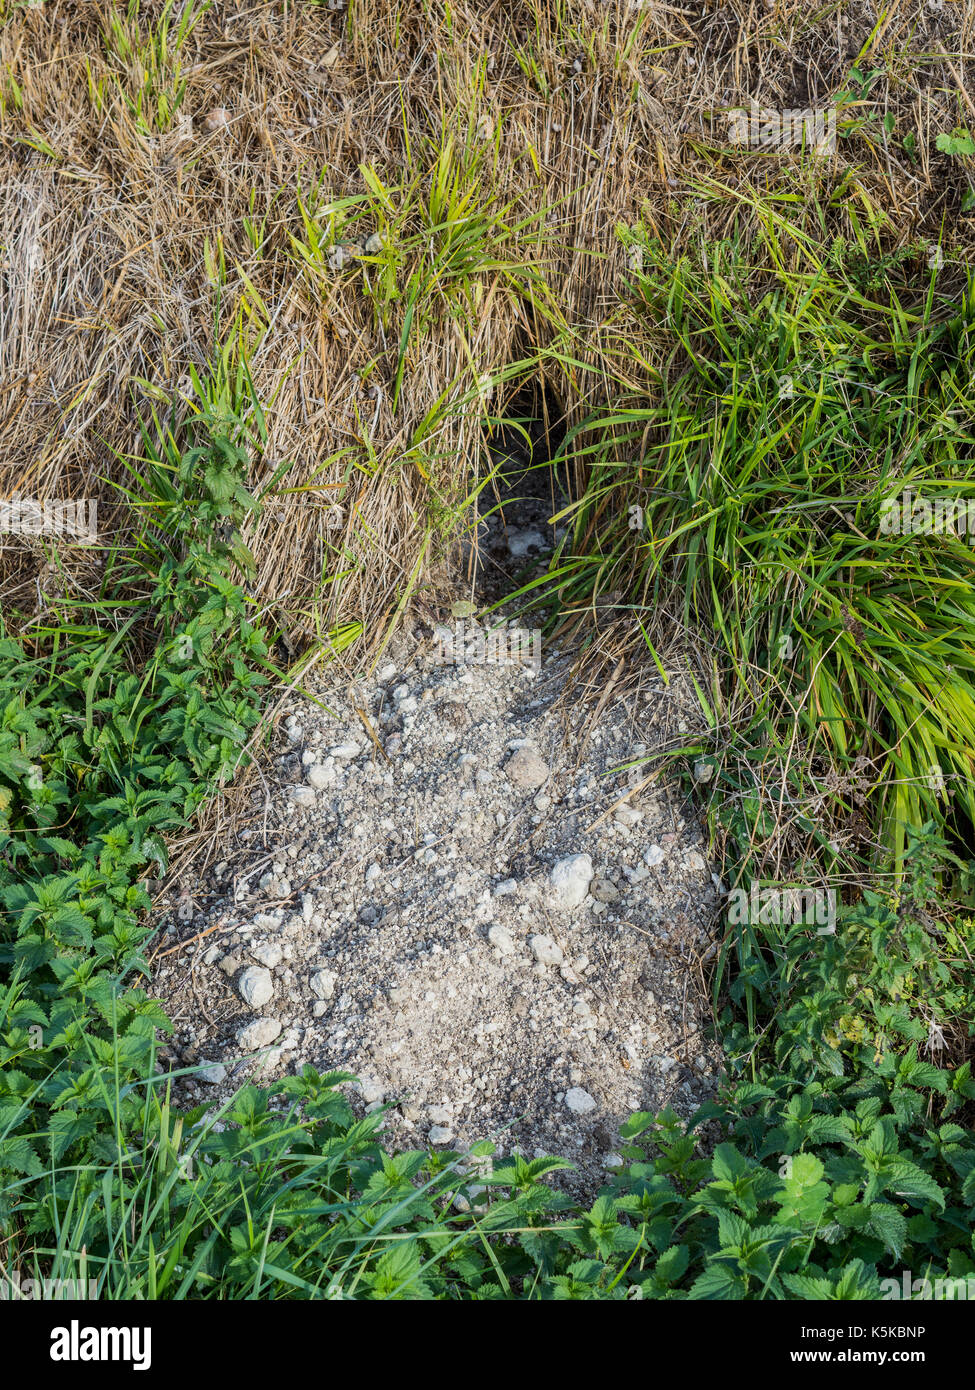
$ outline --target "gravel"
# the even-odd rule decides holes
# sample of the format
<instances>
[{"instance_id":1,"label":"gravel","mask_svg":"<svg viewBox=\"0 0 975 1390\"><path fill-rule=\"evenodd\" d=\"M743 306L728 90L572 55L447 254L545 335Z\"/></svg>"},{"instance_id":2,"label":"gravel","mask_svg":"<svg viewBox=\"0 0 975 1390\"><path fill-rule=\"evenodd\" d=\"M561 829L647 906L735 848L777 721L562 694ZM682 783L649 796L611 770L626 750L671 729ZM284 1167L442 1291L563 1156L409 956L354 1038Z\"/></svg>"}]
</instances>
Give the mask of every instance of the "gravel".
<instances>
[{"instance_id":1,"label":"gravel","mask_svg":"<svg viewBox=\"0 0 975 1390\"><path fill-rule=\"evenodd\" d=\"M265 1083L310 1063L320 1071L344 1069L364 1080L350 1098L360 1110L386 1104L384 1141L391 1149L495 1143L497 1154L549 1152L567 1157L575 1168L554 1180L581 1198L598 1191L622 1124L636 1108L655 1112L667 1104L687 1117L715 1090L722 1060L705 1034L708 1012L696 962L710 950L718 900L700 829L660 783L638 790L648 770L625 765L675 741L678 723L695 728L695 700L676 667L667 686L655 677L592 720L592 708L569 683L571 654L545 651L539 672L530 661L462 666L437 664L431 635L394 640L376 677L353 684L311 683L312 700L293 696L283 715L273 761L254 782L255 816L232 828L214 856L221 872L184 885L204 909L190 924L173 917L172 933L193 938L218 923L222 930L162 961L154 984L176 1025L171 1066L207 1055L206 1074L173 1082L182 1093L221 1097L250 1079Z\"/></svg>"}]
</instances>

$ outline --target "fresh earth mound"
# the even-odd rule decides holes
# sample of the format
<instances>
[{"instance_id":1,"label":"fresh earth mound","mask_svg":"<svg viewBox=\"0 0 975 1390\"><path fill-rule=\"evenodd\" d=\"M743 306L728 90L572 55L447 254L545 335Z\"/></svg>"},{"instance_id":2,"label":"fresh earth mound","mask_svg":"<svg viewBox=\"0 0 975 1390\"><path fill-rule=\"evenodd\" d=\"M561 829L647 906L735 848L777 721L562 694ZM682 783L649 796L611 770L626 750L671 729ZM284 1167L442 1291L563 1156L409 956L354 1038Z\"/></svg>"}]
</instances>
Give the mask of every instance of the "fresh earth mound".
<instances>
[{"instance_id":1,"label":"fresh earth mound","mask_svg":"<svg viewBox=\"0 0 975 1390\"><path fill-rule=\"evenodd\" d=\"M572 682L572 658L553 649L541 663L443 664L444 645L428 639L357 688L321 687L284 711L276 780L261 793L260 829L243 830L214 872L215 891L201 918L184 909L170 926L155 985L177 1027L168 1059L173 1067L205 1065L187 1091L222 1095L250 1076L272 1077L310 1062L320 1069L345 1068L360 1076L363 1105L389 1104L388 1145L461 1147L491 1137L500 1151L563 1154L578 1166L567 1186L592 1193L615 1163L619 1124L632 1112L666 1105L689 1117L717 1085L718 1057L703 1035L707 1003L696 967L707 951L718 896L690 813L630 763L688 733L694 713L677 680L653 682L602 709Z\"/></svg>"}]
</instances>

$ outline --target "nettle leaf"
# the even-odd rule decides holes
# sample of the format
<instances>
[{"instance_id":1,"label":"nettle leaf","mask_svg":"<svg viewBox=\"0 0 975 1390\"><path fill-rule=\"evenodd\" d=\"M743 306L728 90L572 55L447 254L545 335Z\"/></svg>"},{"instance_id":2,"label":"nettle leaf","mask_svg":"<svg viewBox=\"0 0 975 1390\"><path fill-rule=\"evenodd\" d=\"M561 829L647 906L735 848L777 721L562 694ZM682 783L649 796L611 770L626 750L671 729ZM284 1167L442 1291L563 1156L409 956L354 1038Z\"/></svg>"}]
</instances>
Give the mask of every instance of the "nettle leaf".
<instances>
[{"instance_id":1,"label":"nettle leaf","mask_svg":"<svg viewBox=\"0 0 975 1390\"><path fill-rule=\"evenodd\" d=\"M22 1136L0 1139L0 1173L6 1170L32 1177L40 1177L45 1173L45 1168L30 1140Z\"/></svg>"},{"instance_id":2,"label":"nettle leaf","mask_svg":"<svg viewBox=\"0 0 975 1390\"><path fill-rule=\"evenodd\" d=\"M962 1187L962 1199L968 1206L975 1206L975 1167L974 1165L965 1178Z\"/></svg>"},{"instance_id":3,"label":"nettle leaf","mask_svg":"<svg viewBox=\"0 0 975 1390\"><path fill-rule=\"evenodd\" d=\"M52 1162L58 1163L70 1147L81 1140L91 1136L97 1129L98 1117L90 1111L79 1112L63 1110L51 1114L48 1121L48 1140Z\"/></svg>"},{"instance_id":4,"label":"nettle leaf","mask_svg":"<svg viewBox=\"0 0 975 1390\"><path fill-rule=\"evenodd\" d=\"M676 1284L682 1277L688 1268L690 1255L687 1245L671 1246L658 1259L655 1266L656 1277L662 1282L668 1285Z\"/></svg>"},{"instance_id":5,"label":"nettle leaf","mask_svg":"<svg viewBox=\"0 0 975 1390\"><path fill-rule=\"evenodd\" d=\"M887 1203L872 1203L869 1208L869 1220L868 1227L871 1233L881 1239L896 1259L899 1259L907 1239L907 1221L897 1208Z\"/></svg>"},{"instance_id":6,"label":"nettle leaf","mask_svg":"<svg viewBox=\"0 0 975 1390\"><path fill-rule=\"evenodd\" d=\"M932 1201L943 1211L946 1203L945 1194L937 1182L914 1163L899 1159L886 1166L881 1175L884 1188L911 1201Z\"/></svg>"},{"instance_id":7,"label":"nettle leaf","mask_svg":"<svg viewBox=\"0 0 975 1390\"><path fill-rule=\"evenodd\" d=\"M800 1299L811 1301L822 1301L834 1299L835 1285L828 1276L815 1276L808 1274L785 1274L781 1275L783 1284Z\"/></svg>"},{"instance_id":8,"label":"nettle leaf","mask_svg":"<svg viewBox=\"0 0 975 1390\"><path fill-rule=\"evenodd\" d=\"M733 1184L740 1178L747 1176L754 1165L741 1155L733 1145L723 1143L716 1147L713 1155L712 1166L714 1177L719 1181Z\"/></svg>"},{"instance_id":9,"label":"nettle leaf","mask_svg":"<svg viewBox=\"0 0 975 1390\"><path fill-rule=\"evenodd\" d=\"M695 1301L708 1300L736 1301L742 1299L745 1293L744 1279L734 1270L722 1264L712 1263L693 1283L688 1293L688 1298Z\"/></svg>"}]
</instances>

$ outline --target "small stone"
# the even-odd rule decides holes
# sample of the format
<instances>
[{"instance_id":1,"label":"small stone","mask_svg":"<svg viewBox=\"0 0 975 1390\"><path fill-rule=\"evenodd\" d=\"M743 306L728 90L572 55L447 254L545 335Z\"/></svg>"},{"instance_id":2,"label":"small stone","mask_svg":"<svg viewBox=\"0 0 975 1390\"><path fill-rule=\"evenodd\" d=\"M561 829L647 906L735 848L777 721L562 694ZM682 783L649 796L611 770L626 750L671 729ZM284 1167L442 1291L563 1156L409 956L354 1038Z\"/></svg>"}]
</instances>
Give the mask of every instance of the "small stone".
<instances>
[{"instance_id":1,"label":"small stone","mask_svg":"<svg viewBox=\"0 0 975 1390\"><path fill-rule=\"evenodd\" d=\"M504 768L505 773L512 786L525 791L537 789L543 785L550 773L549 767L537 753L529 747L523 747L516 750Z\"/></svg>"},{"instance_id":2,"label":"small stone","mask_svg":"<svg viewBox=\"0 0 975 1390\"><path fill-rule=\"evenodd\" d=\"M214 1085L221 1084L227 1077L227 1067L220 1062L212 1062L202 1065L197 1074L199 1079L207 1084Z\"/></svg>"},{"instance_id":3,"label":"small stone","mask_svg":"<svg viewBox=\"0 0 975 1390\"><path fill-rule=\"evenodd\" d=\"M643 812L629 805L624 805L617 808L614 817L616 823L627 828L635 826L639 821L643 819Z\"/></svg>"},{"instance_id":4,"label":"small stone","mask_svg":"<svg viewBox=\"0 0 975 1390\"><path fill-rule=\"evenodd\" d=\"M294 803L306 809L313 807L316 803L315 789L310 786L298 786L291 789L291 798Z\"/></svg>"},{"instance_id":5,"label":"small stone","mask_svg":"<svg viewBox=\"0 0 975 1390\"><path fill-rule=\"evenodd\" d=\"M510 933L503 927L494 923L488 930L488 941L501 955L506 956L513 954L515 950L515 943Z\"/></svg>"},{"instance_id":6,"label":"small stone","mask_svg":"<svg viewBox=\"0 0 975 1390\"><path fill-rule=\"evenodd\" d=\"M274 988L272 977L268 969L260 966L252 966L244 970L237 983L238 991L246 1004L251 1008L257 1009L268 1003L273 996Z\"/></svg>"},{"instance_id":7,"label":"small stone","mask_svg":"<svg viewBox=\"0 0 975 1390\"><path fill-rule=\"evenodd\" d=\"M654 867L662 862L666 856L665 850L658 844L651 844L644 853L644 862L650 867Z\"/></svg>"},{"instance_id":8,"label":"small stone","mask_svg":"<svg viewBox=\"0 0 975 1390\"><path fill-rule=\"evenodd\" d=\"M685 861L688 869L696 872L700 872L706 870L706 863L702 855L697 850L690 850L685 857Z\"/></svg>"},{"instance_id":9,"label":"small stone","mask_svg":"<svg viewBox=\"0 0 975 1390\"><path fill-rule=\"evenodd\" d=\"M707 760L702 759L695 762L693 773L695 780L699 782L706 783L712 780L715 770L714 764Z\"/></svg>"},{"instance_id":10,"label":"small stone","mask_svg":"<svg viewBox=\"0 0 975 1390\"><path fill-rule=\"evenodd\" d=\"M334 769L319 763L310 765L306 772L306 779L310 788L321 790L331 785L334 780Z\"/></svg>"},{"instance_id":11,"label":"small stone","mask_svg":"<svg viewBox=\"0 0 975 1390\"><path fill-rule=\"evenodd\" d=\"M510 554L515 558L523 558L527 556L533 551L541 552L546 549L546 539L537 528L509 528L507 534L507 547Z\"/></svg>"},{"instance_id":12,"label":"small stone","mask_svg":"<svg viewBox=\"0 0 975 1390\"><path fill-rule=\"evenodd\" d=\"M453 1132L449 1127L438 1125L432 1125L427 1136L431 1145L442 1145L451 1141L453 1137Z\"/></svg>"},{"instance_id":13,"label":"small stone","mask_svg":"<svg viewBox=\"0 0 975 1390\"><path fill-rule=\"evenodd\" d=\"M252 920L253 927L262 930L277 930L281 925L283 918L283 912L279 909L272 913L256 913Z\"/></svg>"},{"instance_id":14,"label":"small stone","mask_svg":"<svg viewBox=\"0 0 975 1390\"><path fill-rule=\"evenodd\" d=\"M320 1000L325 1000L333 997L338 978L336 973L328 969L319 969L312 974L309 981L309 986L313 994Z\"/></svg>"},{"instance_id":15,"label":"small stone","mask_svg":"<svg viewBox=\"0 0 975 1390\"><path fill-rule=\"evenodd\" d=\"M618 901L620 897L619 891L610 880L603 878L594 878L590 888L591 896L599 902L606 903L612 903Z\"/></svg>"},{"instance_id":16,"label":"small stone","mask_svg":"<svg viewBox=\"0 0 975 1390\"><path fill-rule=\"evenodd\" d=\"M450 1107L442 1105L429 1107L427 1112L430 1119L434 1124L449 1127L453 1122L453 1116Z\"/></svg>"},{"instance_id":17,"label":"small stone","mask_svg":"<svg viewBox=\"0 0 975 1390\"><path fill-rule=\"evenodd\" d=\"M529 940L529 945L538 963L544 965L560 966L564 961L564 954L562 950L552 938L546 935L540 934L532 936Z\"/></svg>"},{"instance_id":18,"label":"small stone","mask_svg":"<svg viewBox=\"0 0 975 1390\"><path fill-rule=\"evenodd\" d=\"M360 746L353 742L348 742L333 746L329 750L329 755L337 759L344 760L348 760L353 759L358 756L361 751Z\"/></svg>"},{"instance_id":19,"label":"small stone","mask_svg":"<svg viewBox=\"0 0 975 1390\"><path fill-rule=\"evenodd\" d=\"M564 857L553 866L550 876L550 881L558 900L563 907L571 909L580 905L587 895L594 871L590 855L582 853Z\"/></svg>"},{"instance_id":20,"label":"small stone","mask_svg":"<svg viewBox=\"0 0 975 1390\"><path fill-rule=\"evenodd\" d=\"M582 1115L590 1112L596 1108L596 1102L590 1094L580 1087L573 1087L565 1093L564 1101L567 1107L573 1114Z\"/></svg>"},{"instance_id":21,"label":"small stone","mask_svg":"<svg viewBox=\"0 0 975 1390\"><path fill-rule=\"evenodd\" d=\"M382 236L378 233L373 233L366 241L363 249L365 254L372 256L378 255L383 251L384 243Z\"/></svg>"},{"instance_id":22,"label":"small stone","mask_svg":"<svg viewBox=\"0 0 975 1390\"><path fill-rule=\"evenodd\" d=\"M251 948L251 953L260 964L272 970L281 963L283 956L283 948L275 943L263 943Z\"/></svg>"},{"instance_id":23,"label":"small stone","mask_svg":"<svg viewBox=\"0 0 975 1390\"><path fill-rule=\"evenodd\" d=\"M270 1045L279 1035L283 1027L279 1020L272 1018L260 1018L243 1027L237 1034L238 1045L245 1051L255 1051Z\"/></svg>"}]
</instances>

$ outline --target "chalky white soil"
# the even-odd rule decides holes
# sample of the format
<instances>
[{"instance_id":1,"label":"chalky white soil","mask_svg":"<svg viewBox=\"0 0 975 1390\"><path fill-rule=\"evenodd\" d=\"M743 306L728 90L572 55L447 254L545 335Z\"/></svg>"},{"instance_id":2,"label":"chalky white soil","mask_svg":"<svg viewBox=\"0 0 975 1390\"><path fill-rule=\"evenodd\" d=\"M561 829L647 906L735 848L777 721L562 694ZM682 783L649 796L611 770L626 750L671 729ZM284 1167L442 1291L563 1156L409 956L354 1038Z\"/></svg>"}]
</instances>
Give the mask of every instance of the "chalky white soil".
<instances>
[{"instance_id":1,"label":"chalky white soil","mask_svg":"<svg viewBox=\"0 0 975 1390\"><path fill-rule=\"evenodd\" d=\"M702 1035L707 1013L697 962L708 950L718 897L691 808L652 784L603 817L647 771L612 771L693 731L694 710L675 679L594 712L600 692L573 685L569 656L547 651L540 672L521 664L439 665L436 640L428 636L398 650L373 679L354 688L317 685L313 692L329 709L295 696L279 722L277 754L247 830L234 832L214 872L183 887L202 910L173 919L160 940L164 950L219 923L219 929L160 958L154 985L178 1028L164 1060L170 1067L202 1066L195 1080L181 1083L187 1101L221 1097L246 1080L266 1081L311 1063L320 1070L347 1069L361 1078L360 1105L388 1105L384 1135L389 1147L463 1148L489 1137L501 1152L564 1154L577 1168L559 1182L582 1195L593 1192L618 1160L618 1126L633 1111L671 1106L687 1116L715 1089L721 1059Z\"/></svg>"}]
</instances>

